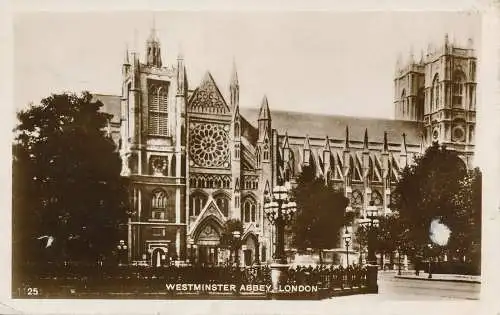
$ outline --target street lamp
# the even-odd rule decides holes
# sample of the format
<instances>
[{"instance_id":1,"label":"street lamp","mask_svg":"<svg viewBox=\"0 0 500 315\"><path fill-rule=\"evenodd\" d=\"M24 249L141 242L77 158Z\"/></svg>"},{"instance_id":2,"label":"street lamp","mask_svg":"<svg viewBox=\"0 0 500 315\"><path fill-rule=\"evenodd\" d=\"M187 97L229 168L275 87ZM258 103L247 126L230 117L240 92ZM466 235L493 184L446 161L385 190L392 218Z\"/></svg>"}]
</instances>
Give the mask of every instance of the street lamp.
<instances>
[{"instance_id":1,"label":"street lamp","mask_svg":"<svg viewBox=\"0 0 500 315\"><path fill-rule=\"evenodd\" d=\"M433 244L428 244L429 251L428 264L428 278L431 279L432 279L431 263L432 245Z\"/></svg>"},{"instance_id":2,"label":"street lamp","mask_svg":"<svg viewBox=\"0 0 500 315\"><path fill-rule=\"evenodd\" d=\"M347 227L346 227L344 235L342 237L344 241L346 248L346 260L347 262L346 267L350 266L349 265L349 246L352 238L350 234L348 232Z\"/></svg>"},{"instance_id":3,"label":"street lamp","mask_svg":"<svg viewBox=\"0 0 500 315\"><path fill-rule=\"evenodd\" d=\"M126 254L127 248L128 248L124 240L120 240L118 245L117 245L119 260L119 265L122 265L123 263L124 257Z\"/></svg>"},{"instance_id":4,"label":"street lamp","mask_svg":"<svg viewBox=\"0 0 500 315\"><path fill-rule=\"evenodd\" d=\"M367 267L368 273L367 278L368 284L368 288L371 293L378 293L377 274L378 276L378 266L375 251L376 233L376 229L379 225L378 214L378 209L374 204L372 200L366 210L366 218L359 221L361 225L368 227L368 262Z\"/></svg>"},{"instance_id":5,"label":"street lamp","mask_svg":"<svg viewBox=\"0 0 500 315\"><path fill-rule=\"evenodd\" d=\"M235 262L237 267L239 267L239 243L241 235L241 232L236 230L232 232L233 238L235 241L235 247L234 245L235 251Z\"/></svg>"},{"instance_id":6,"label":"street lamp","mask_svg":"<svg viewBox=\"0 0 500 315\"><path fill-rule=\"evenodd\" d=\"M276 230L276 244L273 262L271 265L271 275L274 292L278 292L280 283L285 280L286 275L286 271L288 268L284 247L284 229L286 225L290 223L297 209L297 205L291 198L288 189L284 186L275 186L272 192L272 201L267 195L264 206L264 213L271 224L275 226Z\"/></svg>"},{"instance_id":7,"label":"street lamp","mask_svg":"<svg viewBox=\"0 0 500 315\"><path fill-rule=\"evenodd\" d=\"M370 264L377 265L377 261L375 253L376 227L377 228L379 224L378 215L378 210L376 206L373 206L373 202L371 202L366 211L366 218L360 220L360 224L364 226L368 227L368 263Z\"/></svg>"}]
</instances>

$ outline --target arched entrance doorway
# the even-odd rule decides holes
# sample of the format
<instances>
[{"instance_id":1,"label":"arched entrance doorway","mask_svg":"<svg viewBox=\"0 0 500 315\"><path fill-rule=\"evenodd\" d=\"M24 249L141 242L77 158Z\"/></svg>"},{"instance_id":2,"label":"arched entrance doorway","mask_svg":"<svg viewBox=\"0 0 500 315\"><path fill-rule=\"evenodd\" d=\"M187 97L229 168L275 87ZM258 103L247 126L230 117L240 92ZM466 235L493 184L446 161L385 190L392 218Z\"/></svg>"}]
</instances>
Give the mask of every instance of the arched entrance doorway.
<instances>
[{"instance_id":1,"label":"arched entrance doorway","mask_svg":"<svg viewBox=\"0 0 500 315\"><path fill-rule=\"evenodd\" d=\"M243 237L242 253L243 255L243 262L245 266L250 266L256 263L259 263L260 259L259 254L259 246L258 239L256 235L252 233L250 233Z\"/></svg>"},{"instance_id":2,"label":"arched entrance doorway","mask_svg":"<svg viewBox=\"0 0 500 315\"><path fill-rule=\"evenodd\" d=\"M211 218L207 218L200 226L195 235L196 253L196 257L195 261L198 263L208 265L214 265L222 262L220 257L221 251L220 246L219 248L221 231L222 228L219 222Z\"/></svg>"},{"instance_id":3,"label":"arched entrance doorway","mask_svg":"<svg viewBox=\"0 0 500 315\"><path fill-rule=\"evenodd\" d=\"M163 266L166 262L166 257L167 257L166 253L163 248L157 248L153 249L151 257L151 265L155 267L159 267Z\"/></svg>"}]
</instances>

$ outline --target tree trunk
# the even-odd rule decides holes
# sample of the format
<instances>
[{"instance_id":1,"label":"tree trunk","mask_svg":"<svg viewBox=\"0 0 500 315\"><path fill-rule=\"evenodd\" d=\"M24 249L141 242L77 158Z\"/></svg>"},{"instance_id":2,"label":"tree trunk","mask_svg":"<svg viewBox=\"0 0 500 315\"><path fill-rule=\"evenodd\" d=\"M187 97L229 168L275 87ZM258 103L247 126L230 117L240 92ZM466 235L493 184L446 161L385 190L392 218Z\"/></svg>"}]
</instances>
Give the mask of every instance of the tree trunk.
<instances>
[{"instance_id":1,"label":"tree trunk","mask_svg":"<svg viewBox=\"0 0 500 315\"><path fill-rule=\"evenodd\" d=\"M318 250L319 258L319 262L321 266L323 263L322 254L322 250L320 247Z\"/></svg>"}]
</instances>

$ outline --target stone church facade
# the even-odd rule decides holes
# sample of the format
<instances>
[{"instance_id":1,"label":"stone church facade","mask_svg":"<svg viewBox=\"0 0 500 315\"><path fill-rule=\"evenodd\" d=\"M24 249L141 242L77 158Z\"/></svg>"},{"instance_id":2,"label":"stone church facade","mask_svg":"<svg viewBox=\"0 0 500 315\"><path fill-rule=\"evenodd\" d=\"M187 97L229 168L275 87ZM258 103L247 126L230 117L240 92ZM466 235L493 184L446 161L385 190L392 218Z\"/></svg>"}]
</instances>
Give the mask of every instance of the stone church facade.
<instances>
[{"instance_id":1,"label":"stone church facade","mask_svg":"<svg viewBox=\"0 0 500 315\"><path fill-rule=\"evenodd\" d=\"M123 164L122 175L130 181L131 216L128 223L129 261L144 261L152 265L164 265L173 260L212 264L228 261L227 252L218 246L224 223L233 218L241 220L244 226L240 256L242 264L270 261L274 250L274 231L263 215L264 196L273 186L287 182L292 184L305 165L312 165L316 173L343 190L350 201L348 209L363 215L371 200L381 215L389 212L391 193L402 169L435 140L458 151L466 166L471 168L474 149L476 93L476 59L471 41L468 48L456 47L445 38L441 46L415 61L412 56L406 64L399 62L395 77L395 120L323 115L269 110L273 103L264 96L258 108L239 107L239 79L234 68L229 85L229 97L225 98L214 78L208 71L201 83L192 90L188 84L188 74L183 57L178 56L176 65L164 65L162 61L161 44L153 31L146 44L145 59L141 60L136 52L126 53L122 68L122 96L94 95L104 103L104 110L114 115L108 128L118 145Z\"/></svg>"}]
</instances>

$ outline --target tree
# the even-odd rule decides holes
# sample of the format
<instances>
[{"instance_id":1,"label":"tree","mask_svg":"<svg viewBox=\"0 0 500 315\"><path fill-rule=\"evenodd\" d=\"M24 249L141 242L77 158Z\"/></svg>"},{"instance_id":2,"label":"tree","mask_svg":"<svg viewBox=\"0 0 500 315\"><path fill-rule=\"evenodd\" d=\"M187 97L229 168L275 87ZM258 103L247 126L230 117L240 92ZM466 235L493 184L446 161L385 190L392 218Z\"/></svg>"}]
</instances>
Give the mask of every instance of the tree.
<instances>
[{"instance_id":1,"label":"tree","mask_svg":"<svg viewBox=\"0 0 500 315\"><path fill-rule=\"evenodd\" d=\"M480 261L481 235L481 228L482 206L481 202L482 180L482 175L479 169L476 168L469 171L460 183L460 187L458 191L454 196L452 202L456 210L456 218L450 224L450 229L455 232L450 241L449 250L456 253L460 257L468 256L468 262L476 264L479 269Z\"/></svg>"},{"instance_id":2,"label":"tree","mask_svg":"<svg viewBox=\"0 0 500 315\"><path fill-rule=\"evenodd\" d=\"M375 229L376 240L375 245L375 251L381 253L382 255L392 253L397 250L400 253L406 253L408 248L408 231L405 225L401 225L401 219L397 213L380 217L378 226ZM368 245L368 235L370 227L362 225L356 229L355 236L356 240L361 250Z\"/></svg>"},{"instance_id":3,"label":"tree","mask_svg":"<svg viewBox=\"0 0 500 315\"><path fill-rule=\"evenodd\" d=\"M243 232L243 226L242 222L238 219L228 219L224 224L220 241L221 248L222 247L228 248L230 251L230 255L232 255L232 252L238 250L241 243L241 239ZM236 239L232 233L236 231L240 233L240 238ZM230 259L231 261L231 256Z\"/></svg>"},{"instance_id":4,"label":"tree","mask_svg":"<svg viewBox=\"0 0 500 315\"><path fill-rule=\"evenodd\" d=\"M466 227L467 219L480 213L480 202L476 201L480 198L480 176L474 175L468 175L465 165L455 152L448 149L435 143L427 149L424 155L415 159L415 163L404 169L393 193L391 208L399 213L400 219L398 223L406 228L407 232L408 250L412 256L420 255L431 241L429 235L430 226L432 221L437 220L449 227L452 231L448 246L458 246L465 250L463 244L465 237L478 228L474 227L470 229Z\"/></svg>"},{"instance_id":5,"label":"tree","mask_svg":"<svg viewBox=\"0 0 500 315\"><path fill-rule=\"evenodd\" d=\"M13 149L13 247L17 264L29 260L50 261L75 260L90 262L101 256L109 254L111 250L118 242L121 224L125 222L127 201L126 186L124 180L120 177L121 163L119 155L111 138L104 131L109 115L98 111L103 103L92 101L92 96L85 91L81 96L66 93L45 98L41 102L17 113L18 122ZM29 251L35 248L39 251Z\"/></svg>"},{"instance_id":6,"label":"tree","mask_svg":"<svg viewBox=\"0 0 500 315\"><path fill-rule=\"evenodd\" d=\"M316 177L312 167L304 167L297 181L297 185L293 191L293 195L297 204L297 214L292 225L293 239L293 243L296 248L300 250L311 248L318 250L321 262L322 258L321 255L322 249L337 247L340 240L340 230L348 221L345 210L349 202L342 192L334 189L332 185L326 185L324 179Z\"/></svg>"}]
</instances>

